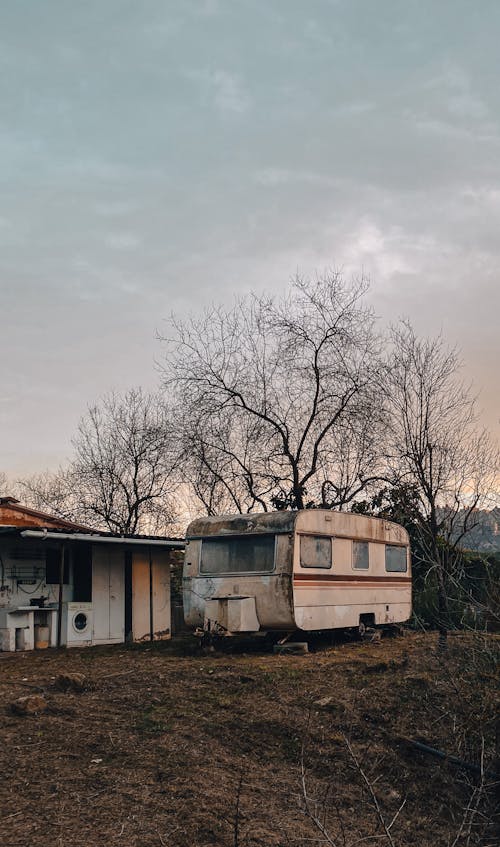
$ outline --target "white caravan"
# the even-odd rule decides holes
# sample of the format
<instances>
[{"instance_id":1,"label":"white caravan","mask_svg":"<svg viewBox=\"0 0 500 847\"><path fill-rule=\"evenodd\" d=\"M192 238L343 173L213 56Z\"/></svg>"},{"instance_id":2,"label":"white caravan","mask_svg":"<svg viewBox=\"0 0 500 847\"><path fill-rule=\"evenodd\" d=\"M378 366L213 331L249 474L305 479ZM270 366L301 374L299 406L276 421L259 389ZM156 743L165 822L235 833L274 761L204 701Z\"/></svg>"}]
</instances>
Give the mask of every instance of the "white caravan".
<instances>
[{"instance_id":1,"label":"white caravan","mask_svg":"<svg viewBox=\"0 0 500 847\"><path fill-rule=\"evenodd\" d=\"M326 630L398 623L408 620L411 614L411 582L409 536L404 528L390 521L366 516L318 509L311 510L200 518L190 524L187 531L183 581L184 614L187 625L223 635L259 633Z\"/></svg>"}]
</instances>

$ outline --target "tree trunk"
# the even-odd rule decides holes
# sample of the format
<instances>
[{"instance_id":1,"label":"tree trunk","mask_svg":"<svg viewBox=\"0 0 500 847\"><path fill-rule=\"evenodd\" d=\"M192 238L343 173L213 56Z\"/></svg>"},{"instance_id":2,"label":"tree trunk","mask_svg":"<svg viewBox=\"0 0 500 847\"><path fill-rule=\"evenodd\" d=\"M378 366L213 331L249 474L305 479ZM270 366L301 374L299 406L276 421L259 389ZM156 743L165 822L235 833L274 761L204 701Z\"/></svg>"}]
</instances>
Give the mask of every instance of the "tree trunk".
<instances>
[{"instance_id":1,"label":"tree trunk","mask_svg":"<svg viewBox=\"0 0 500 847\"><path fill-rule=\"evenodd\" d=\"M445 650L447 645L447 637L450 623L448 600L446 589L446 582L443 564L440 557L437 563L438 571L438 615L439 649Z\"/></svg>"}]
</instances>

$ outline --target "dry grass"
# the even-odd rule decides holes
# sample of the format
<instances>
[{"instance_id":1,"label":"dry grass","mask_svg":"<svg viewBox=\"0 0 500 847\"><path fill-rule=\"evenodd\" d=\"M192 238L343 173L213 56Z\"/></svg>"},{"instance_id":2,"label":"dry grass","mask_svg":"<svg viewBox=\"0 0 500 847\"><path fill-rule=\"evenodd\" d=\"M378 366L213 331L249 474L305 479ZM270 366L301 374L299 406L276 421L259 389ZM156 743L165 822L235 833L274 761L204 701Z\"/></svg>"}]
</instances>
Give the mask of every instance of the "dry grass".
<instances>
[{"instance_id":1,"label":"dry grass","mask_svg":"<svg viewBox=\"0 0 500 847\"><path fill-rule=\"evenodd\" d=\"M2 772L0 838L3 847L33 845L101 847L188 847L211 845L247 847L328 843L305 809L301 771L303 767L306 793L332 844L389 843L359 768L367 775L388 824L406 799L390 833L395 845L453 845L495 844L492 775L481 777L411 749L402 739L418 739L476 764L495 769L495 642L453 636L445 659L438 654L435 635L408 635L374 644L341 642L304 656L274 656L263 652L185 655L184 642L129 649L123 647L16 654L0 658L0 707ZM39 716L15 717L8 707L13 698L42 689L50 707ZM54 678L63 671L84 672L91 686L81 695L55 689Z\"/></svg>"}]
</instances>

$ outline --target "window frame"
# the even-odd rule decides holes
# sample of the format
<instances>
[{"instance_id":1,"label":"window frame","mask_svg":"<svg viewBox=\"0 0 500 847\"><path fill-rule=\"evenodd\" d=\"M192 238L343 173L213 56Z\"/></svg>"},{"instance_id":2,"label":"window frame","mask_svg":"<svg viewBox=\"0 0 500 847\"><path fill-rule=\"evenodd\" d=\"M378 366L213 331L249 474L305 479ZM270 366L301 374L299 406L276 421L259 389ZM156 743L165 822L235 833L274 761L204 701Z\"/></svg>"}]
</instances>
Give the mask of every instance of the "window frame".
<instances>
[{"instance_id":1,"label":"window frame","mask_svg":"<svg viewBox=\"0 0 500 847\"><path fill-rule=\"evenodd\" d=\"M277 543L278 533L267 532L269 533L251 533L244 535L235 534L233 535L208 535L201 538L200 541L198 565L198 576L203 577L222 578L235 576L244 577L267 575L274 573L276 570L276 563ZM247 571L230 571L208 572L202 570L202 565L203 543L210 542L249 539L255 539L258 538L274 538L273 553L273 564L271 569Z\"/></svg>"},{"instance_id":2,"label":"window frame","mask_svg":"<svg viewBox=\"0 0 500 847\"><path fill-rule=\"evenodd\" d=\"M408 546L400 544L389 544L387 542L384 546L384 557L385 573L408 573ZM405 556L405 565L404 569L388 568L387 556L387 552L389 548L391 549L404 550Z\"/></svg>"},{"instance_id":3,"label":"window frame","mask_svg":"<svg viewBox=\"0 0 500 847\"><path fill-rule=\"evenodd\" d=\"M298 534L299 541L298 558L299 568L307 570L319 570L323 571L332 569L334 564L333 549L334 536L317 533L298 533ZM302 538L311 538L328 540L330 544L330 562L328 566L320 565L316 564L316 565L303 564L302 559Z\"/></svg>"},{"instance_id":4,"label":"window frame","mask_svg":"<svg viewBox=\"0 0 500 847\"><path fill-rule=\"evenodd\" d=\"M352 539L351 564L353 571L369 571L370 567L370 541L363 539ZM355 563L354 552L354 544L366 545L367 555L367 563L366 567L356 567Z\"/></svg>"}]
</instances>

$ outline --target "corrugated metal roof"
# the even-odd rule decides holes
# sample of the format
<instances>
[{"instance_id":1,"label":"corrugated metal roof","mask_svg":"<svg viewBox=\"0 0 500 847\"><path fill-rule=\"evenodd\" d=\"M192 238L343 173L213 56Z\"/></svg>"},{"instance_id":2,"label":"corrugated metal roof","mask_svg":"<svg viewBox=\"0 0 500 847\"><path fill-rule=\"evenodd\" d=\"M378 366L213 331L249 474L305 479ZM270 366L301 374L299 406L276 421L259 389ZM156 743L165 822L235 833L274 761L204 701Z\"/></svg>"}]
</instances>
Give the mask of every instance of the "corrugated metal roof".
<instances>
[{"instance_id":1,"label":"corrugated metal roof","mask_svg":"<svg viewBox=\"0 0 500 847\"><path fill-rule=\"evenodd\" d=\"M20 534L23 539L35 539L39 540L52 539L68 540L77 542L82 541L90 543L106 543L138 545L146 546L163 546L172 549L183 549L186 542L182 539L169 538L161 536L121 535L111 533L97 532L66 532L63 530L54 530L42 528L39 529L30 527L21 531Z\"/></svg>"},{"instance_id":2,"label":"corrugated metal roof","mask_svg":"<svg viewBox=\"0 0 500 847\"><path fill-rule=\"evenodd\" d=\"M81 530L70 531L60 528L51 528L35 527L31 525L23 526L5 526L0 526L0 535L19 536L27 540L43 540L49 538L55 540L59 538L63 540L84 541L91 543L97 543L101 542L123 544L129 543L135 545L145 545L164 546L173 549L183 549L185 545L184 539L153 535L115 534L108 532L102 532L90 530L85 531Z\"/></svg>"}]
</instances>

